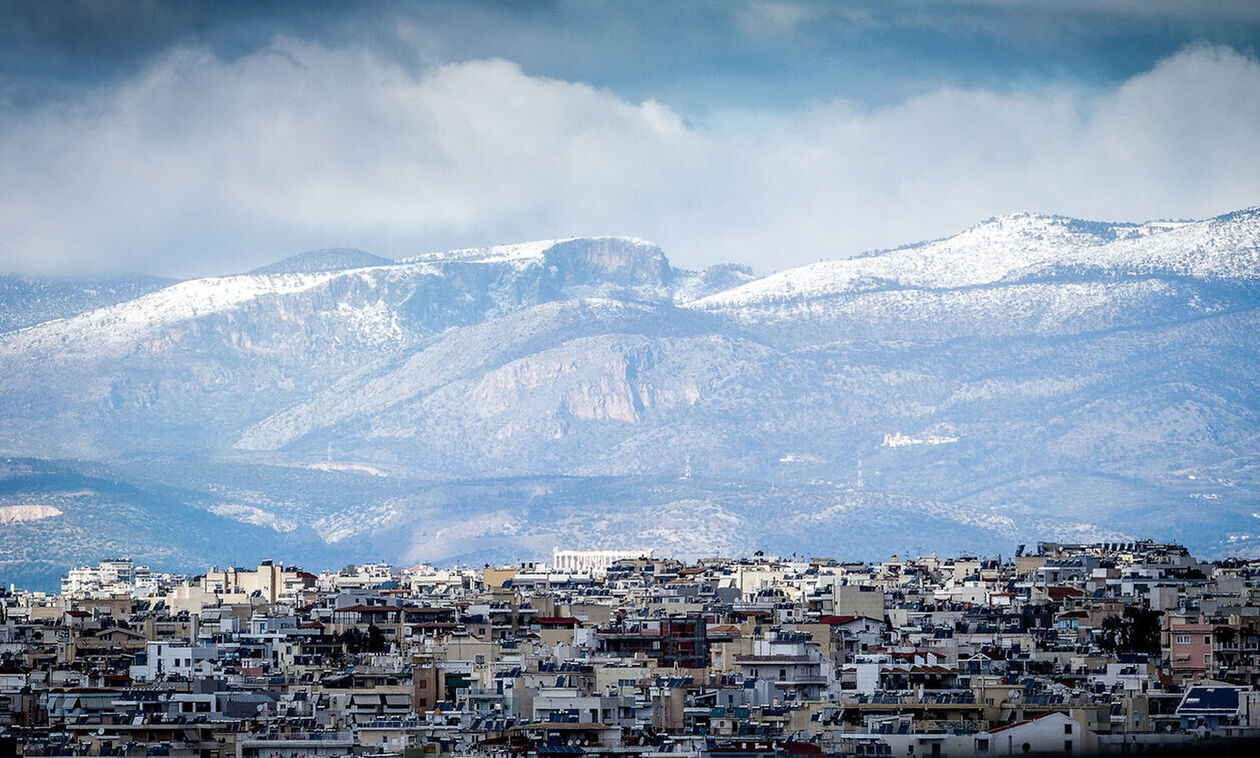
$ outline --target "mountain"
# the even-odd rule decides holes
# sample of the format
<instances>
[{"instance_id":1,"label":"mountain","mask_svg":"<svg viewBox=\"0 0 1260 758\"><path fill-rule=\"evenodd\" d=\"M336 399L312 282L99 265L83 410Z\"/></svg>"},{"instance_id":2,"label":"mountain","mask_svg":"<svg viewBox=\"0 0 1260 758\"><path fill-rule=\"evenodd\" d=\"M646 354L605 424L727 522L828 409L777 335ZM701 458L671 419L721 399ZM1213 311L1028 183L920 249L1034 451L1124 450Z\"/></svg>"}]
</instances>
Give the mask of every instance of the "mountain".
<instances>
[{"instance_id":1,"label":"mountain","mask_svg":"<svg viewBox=\"0 0 1260 758\"><path fill-rule=\"evenodd\" d=\"M279 261L247 272L252 275L313 273L388 265L394 261L361 250L350 248L331 248L304 252L291 256Z\"/></svg>"},{"instance_id":2,"label":"mountain","mask_svg":"<svg viewBox=\"0 0 1260 758\"><path fill-rule=\"evenodd\" d=\"M65 473L103 479L210 514L224 542L270 529L278 558L310 562L379 558L404 561L535 557L554 546L609 547L648 544L690 555L761 548L868 558L914 549L997 552L1027 541L1145 536L1180 540L1205 554L1254 553L1260 473L1260 209L1194 222L1105 223L1031 214L994 218L952 237L758 277L731 264L698 273L675 268L655 244L628 238L567 239L432 253L388 263L325 255L247 275L191 280L77 315L0 334L0 449L35 472L0 490L0 507L48 505L60 513L23 521L0 555L19 574L37 544L51 566L87 559L95 543L83 523L119 498L63 496ZM73 550L36 538L35 525L48 523L84 536ZM174 539L170 564L194 570L212 555ZM147 549L138 536L134 548L115 540L103 554Z\"/></svg>"}]
</instances>

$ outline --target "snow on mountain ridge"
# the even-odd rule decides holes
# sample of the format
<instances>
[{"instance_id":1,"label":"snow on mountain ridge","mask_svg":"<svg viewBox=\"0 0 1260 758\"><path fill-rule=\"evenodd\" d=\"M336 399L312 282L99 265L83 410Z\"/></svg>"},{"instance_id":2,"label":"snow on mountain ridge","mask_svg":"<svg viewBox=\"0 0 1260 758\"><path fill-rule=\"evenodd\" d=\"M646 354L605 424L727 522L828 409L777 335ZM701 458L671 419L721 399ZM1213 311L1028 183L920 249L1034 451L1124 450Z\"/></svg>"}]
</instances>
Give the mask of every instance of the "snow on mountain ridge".
<instances>
[{"instance_id":1,"label":"snow on mountain ridge","mask_svg":"<svg viewBox=\"0 0 1260 758\"><path fill-rule=\"evenodd\" d=\"M433 263L457 262L478 263L517 261L541 261L546 250L562 242L572 241L579 238L558 238L498 245L429 252L401 259L399 263L412 263L416 262Z\"/></svg>"},{"instance_id":2,"label":"snow on mountain ridge","mask_svg":"<svg viewBox=\"0 0 1260 758\"><path fill-rule=\"evenodd\" d=\"M350 286L364 293L394 289L396 301L388 303L371 294L364 303L337 302L335 312L364 342L382 344L399 338L397 311L405 297L398 295L397 285L407 286L423 279L440 280L449 274L448 264L506 265L518 272L548 264L548 251L564 251L567 245L583 242L606 243L653 252L661 259L664 270L669 268L656 246L642 239L623 237L598 237L540 241L427 254L395 262L381 259L385 263L326 270L283 270L286 266L299 265L312 253L303 253L253 273L186 280L127 301L61 319L52 320L0 335L0 356L36 352L64 358L76 354L101 356L126 352L150 339L158 339L174 325L237 308L262 297L294 295L339 281L365 284ZM596 249L578 276L616 276L617 252L602 257ZM317 256L330 251L314 251Z\"/></svg>"},{"instance_id":3,"label":"snow on mountain ridge","mask_svg":"<svg viewBox=\"0 0 1260 758\"><path fill-rule=\"evenodd\" d=\"M1082 270L1138 275L1163 274L1243 280L1260 279L1260 209L1251 208L1196 222L1109 223L1024 213L992 218L954 236L843 260L817 263L750 280L751 272L716 268L699 275L672 268L658 247L645 240L627 237L564 238L424 254L397 262L331 271L255 274L186 280L128 301L0 335L0 356L39 353L62 358L76 354L103 355L126 352L154 340L169 340L172 325L235 309L261 297L295 295L340 281L349 283L337 289L335 314L365 344L402 344L398 312L417 281L450 278L452 265L505 266L519 274L534 272L526 291L503 288L496 272L453 278L440 297L480 297L481 286L491 295L474 308L491 308L484 315L518 307L521 292L534 291L529 300L599 296L670 301L690 309L743 311L745 316L772 305L814 308L834 297L873 291L939 291L1058 278ZM357 295L351 303L341 301L347 289ZM443 327L443 320L422 329ZM477 317L472 311L455 318Z\"/></svg>"},{"instance_id":4,"label":"snow on mountain ridge","mask_svg":"<svg viewBox=\"0 0 1260 758\"><path fill-rule=\"evenodd\" d=\"M277 274L213 277L183 281L136 299L98 309L66 319L58 319L28 327L0 336L0 354L44 349L49 354L67 355L75 352L98 351L132 344L154 330L194 318L224 311L261 296L291 294L317 287L346 272L325 272L317 274Z\"/></svg>"},{"instance_id":5,"label":"snow on mountain ridge","mask_svg":"<svg viewBox=\"0 0 1260 758\"><path fill-rule=\"evenodd\" d=\"M1074 260L1064 261L1080 267L1104 267L1143 273L1165 272L1192 277L1249 280L1260 278L1260 207L1253 207L1197 222L1172 225L1148 241L1140 238L1124 238L1107 245L1104 255L1094 262L1078 251Z\"/></svg>"},{"instance_id":6,"label":"snow on mountain ridge","mask_svg":"<svg viewBox=\"0 0 1260 758\"><path fill-rule=\"evenodd\" d=\"M774 274L688 304L701 309L737 308L762 303L834 296L890 287L908 289L952 289L1012 282L1059 268L1088 268L1149 273L1160 271L1201 277L1254 278L1260 274L1260 255L1256 255L1260 232L1260 211L1252 209L1197 222L1149 222L1141 224L1092 222L1058 216L1023 213L993 218L954 236L885 251L877 251L847 259L815 263Z\"/></svg>"},{"instance_id":7,"label":"snow on mountain ridge","mask_svg":"<svg viewBox=\"0 0 1260 758\"><path fill-rule=\"evenodd\" d=\"M560 244L582 240L594 242L613 241L644 247L656 247L653 243L637 237L617 236L597 236L595 237L572 237L538 240L481 247L464 248L444 251L429 252L402 259L398 263L424 262L429 263L458 262L483 263L514 261L543 261L546 251Z\"/></svg>"}]
</instances>

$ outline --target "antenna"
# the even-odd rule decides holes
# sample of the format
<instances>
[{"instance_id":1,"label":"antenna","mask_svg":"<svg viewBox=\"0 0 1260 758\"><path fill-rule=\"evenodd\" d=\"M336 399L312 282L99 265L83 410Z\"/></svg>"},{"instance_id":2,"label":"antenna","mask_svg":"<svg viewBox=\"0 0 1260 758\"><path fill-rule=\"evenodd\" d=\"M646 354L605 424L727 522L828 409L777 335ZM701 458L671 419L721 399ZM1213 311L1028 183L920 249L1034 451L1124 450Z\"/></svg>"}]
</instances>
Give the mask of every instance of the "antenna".
<instances>
[{"instance_id":1,"label":"antenna","mask_svg":"<svg viewBox=\"0 0 1260 758\"><path fill-rule=\"evenodd\" d=\"M862 459L860 449L857 455L857 474L856 489L864 489L862 466Z\"/></svg>"},{"instance_id":2,"label":"antenna","mask_svg":"<svg viewBox=\"0 0 1260 758\"><path fill-rule=\"evenodd\" d=\"M685 480L691 480L692 478L691 456L687 455L685 460L685 464L684 473L682 479Z\"/></svg>"}]
</instances>

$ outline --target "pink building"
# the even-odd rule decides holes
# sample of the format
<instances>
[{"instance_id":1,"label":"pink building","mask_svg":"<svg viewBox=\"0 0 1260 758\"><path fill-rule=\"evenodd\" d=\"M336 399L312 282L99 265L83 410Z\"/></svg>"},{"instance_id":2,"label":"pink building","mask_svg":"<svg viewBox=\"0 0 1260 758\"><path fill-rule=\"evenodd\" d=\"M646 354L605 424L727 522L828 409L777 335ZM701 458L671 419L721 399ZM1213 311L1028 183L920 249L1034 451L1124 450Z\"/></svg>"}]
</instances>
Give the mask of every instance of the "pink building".
<instances>
[{"instance_id":1,"label":"pink building","mask_svg":"<svg viewBox=\"0 0 1260 758\"><path fill-rule=\"evenodd\" d=\"M1165 617L1165 648L1168 652L1170 667L1174 675L1192 679L1205 674L1212 665L1212 627L1201 614L1179 614L1170 612Z\"/></svg>"}]
</instances>

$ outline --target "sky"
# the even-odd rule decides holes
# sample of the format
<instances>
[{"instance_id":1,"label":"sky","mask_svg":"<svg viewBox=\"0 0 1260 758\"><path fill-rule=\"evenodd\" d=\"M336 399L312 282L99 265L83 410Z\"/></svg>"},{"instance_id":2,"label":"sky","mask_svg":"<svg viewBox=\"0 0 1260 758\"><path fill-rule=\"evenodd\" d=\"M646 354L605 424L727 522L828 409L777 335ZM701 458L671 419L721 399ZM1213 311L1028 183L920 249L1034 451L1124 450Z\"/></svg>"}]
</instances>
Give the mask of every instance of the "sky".
<instances>
[{"instance_id":1,"label":"sky","mask_svg":"<svg viewBox=\"0 0 1260 758\"><path fill-rule=\"evenodd\" d=\"M0 271L46 274L135 272L180 277L238 272L308 249L351 246L394 258L441 249L580 235L625 234L658 242L675 264L695 268L735 260L762 272L951 234L995 215L1029 210L1103 220L1206 217L1260 203L1260 3L1050 0L889 0L817 3L776 0L669 2L161 2L157 0L0 1Z\"/></svg>"}]
</instances>

